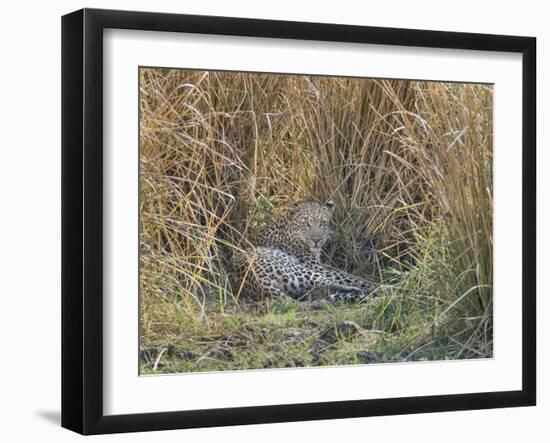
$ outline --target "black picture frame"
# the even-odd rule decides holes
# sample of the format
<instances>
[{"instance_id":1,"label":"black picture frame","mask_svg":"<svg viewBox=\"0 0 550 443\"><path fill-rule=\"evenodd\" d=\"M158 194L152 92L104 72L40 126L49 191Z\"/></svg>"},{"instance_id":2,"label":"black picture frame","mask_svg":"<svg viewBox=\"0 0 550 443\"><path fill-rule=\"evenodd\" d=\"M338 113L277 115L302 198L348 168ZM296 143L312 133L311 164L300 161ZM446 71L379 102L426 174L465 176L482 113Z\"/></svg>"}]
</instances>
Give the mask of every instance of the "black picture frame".
<instances>
[{"instance_id":1,"label":"black picture frame","mask_svg":"<svg viewBox=\"0 0 550 443\"><path fill-rule=\"evenodd\" d=\"M536 404L536 136L536 38L525 37L401 29L173 14L83 9L64 16L62 20L62 426L83 434L95 434L309 420L523 406ZM507 52L522 54L523 73L522 131L523 183L522 284L522 390L512 391L298 404L291 404L107 416L103 412L103 344L102 340L103 314L102 284L103 254L103 121L103 31L108 28L324 41Z\"/></svg>"}]
</instances>

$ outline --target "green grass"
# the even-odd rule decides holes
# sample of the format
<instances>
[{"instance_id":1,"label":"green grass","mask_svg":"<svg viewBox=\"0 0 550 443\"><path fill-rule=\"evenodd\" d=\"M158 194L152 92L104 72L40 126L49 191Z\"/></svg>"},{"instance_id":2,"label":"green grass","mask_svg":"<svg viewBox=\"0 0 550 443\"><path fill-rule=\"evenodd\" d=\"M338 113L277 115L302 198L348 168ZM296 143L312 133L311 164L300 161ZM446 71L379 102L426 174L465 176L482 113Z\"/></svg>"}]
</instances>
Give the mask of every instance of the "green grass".
<instances>
[{"instance_id":1,"label":"green grass","mask_svg":"<svg viewBox=\"0 0 550 443\"><path fill-rule=\"evenodd\" d=\"M215 307L205 310L204 322L197 322L196 318L182 315L177 318L166 319L166 324L177 323L181 329L170 337L162 333L157 336L148 336L147 346L142 346L141 374L297 367L327 365L366 364L393 362L487 357L491 350L481 346L482 340L466 346L464 329L469 330L467 319L454 317L444 325L434 323L429 311L419 308L420 300L407 296L383 296L362 305L330 304L313 308L310 303L297 302L291 299L274 300L269 303L241 303L225 309L223 314ZM451 328L457 332L449 334Z\"/></svg>"},{"instance_id":2,"label":"green grass","mask_svg":"<svg viewBox=\"0 0 550 443\"><path fill-rule=\"evenodd\" d=\"M140 229L141 270L140 340L142 373L206 371L492 357L492 318L492 87L487 85L170 70L143 68L140 72ZM251 301L241 296L227 263L234 250L248 246L248 235L284 208L285 202L306 199L325 201L330 197L336 202L332 240L324 247L323 262L372 281L384 289L381 296L361 305L337 305L316 309L310 304L284 300Z\"/></svg>"}]
</instances>

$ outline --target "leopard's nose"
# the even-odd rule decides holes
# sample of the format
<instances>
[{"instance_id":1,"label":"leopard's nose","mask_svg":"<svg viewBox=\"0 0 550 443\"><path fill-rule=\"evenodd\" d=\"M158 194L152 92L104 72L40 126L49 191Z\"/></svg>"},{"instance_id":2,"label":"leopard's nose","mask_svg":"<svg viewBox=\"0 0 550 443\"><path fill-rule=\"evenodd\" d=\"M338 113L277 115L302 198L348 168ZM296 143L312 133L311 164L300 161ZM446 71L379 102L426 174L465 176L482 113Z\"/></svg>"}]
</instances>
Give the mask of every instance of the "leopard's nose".
<instances>
[{"instance_id":1,"label":"leopard's nose","mask_svg":"<svg viewBox=\"0 0 550 443\"><path fill-rule=\"evenodd\" d=\"M316 245L320 242L322 238L321 234L311 234L310 239L311 237L312 242Z\"/></svg>"}]
</instances>

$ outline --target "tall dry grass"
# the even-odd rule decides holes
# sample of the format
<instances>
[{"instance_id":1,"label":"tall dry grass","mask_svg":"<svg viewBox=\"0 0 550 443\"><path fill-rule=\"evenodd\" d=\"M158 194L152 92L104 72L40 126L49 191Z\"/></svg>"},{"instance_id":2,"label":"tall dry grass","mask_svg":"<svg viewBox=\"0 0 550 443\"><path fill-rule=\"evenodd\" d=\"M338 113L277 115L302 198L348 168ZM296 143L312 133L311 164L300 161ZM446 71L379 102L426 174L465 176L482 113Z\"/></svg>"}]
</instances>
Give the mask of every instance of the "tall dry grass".
<instances>
[{"instance_id":1,"label":"tall dry grass","mask_svg":"<svg viewBox=\"0 0 550 443\"><path fill-rule=\"evenodd\" d=\"M142 69L140 73L140 103L141 341L186 333L192 328L208 329L214 321L208 307L213 305L220 312L237 301L237 291L231 287L227 258L233 248L245 247L248 234L291 199L335 200L334 237L327 247L323 261L392 288L392 323L406 328L423 312L426 327L414 331L443 334L457 343L452 358L486 356L492 353L492 89L489 85L193 71L184 70Z\"/></svg>"}]
</instances>

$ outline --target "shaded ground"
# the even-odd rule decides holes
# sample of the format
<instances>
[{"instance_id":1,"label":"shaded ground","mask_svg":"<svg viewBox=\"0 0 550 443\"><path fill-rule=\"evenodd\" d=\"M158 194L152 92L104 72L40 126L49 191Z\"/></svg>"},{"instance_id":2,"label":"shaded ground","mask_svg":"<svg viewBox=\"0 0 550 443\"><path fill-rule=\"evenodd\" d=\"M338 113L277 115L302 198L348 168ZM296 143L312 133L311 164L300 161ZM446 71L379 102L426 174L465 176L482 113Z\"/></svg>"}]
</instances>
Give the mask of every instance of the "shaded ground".
<instances>
[{"instance_id":1,"label":"shaded ground","mask_svg":"<svg viewBox=\"0 0 550 443\"><path fill-rule=\"evenodd\" d=\"M431 320L429 312L419 309L419 300L392 295L379 298L360 305L324 304L317 302L297 302L288 298L258 302L241 302L220 311L219 305L206 306L199 321L196 316L180 316L179 330L170 335L149 333L146 340L142 338L140 357L140 371L144 374L317 366L324 366L409 361L491 357L492 348L476 348L482 341L470 344L461 331L465 319L453 319L454 324L445 323L444 331L457 330L453 335L438 335L439 327ZM397 311L407 321L406 325L395 321Z\"/></svg>"}]
</instances>

